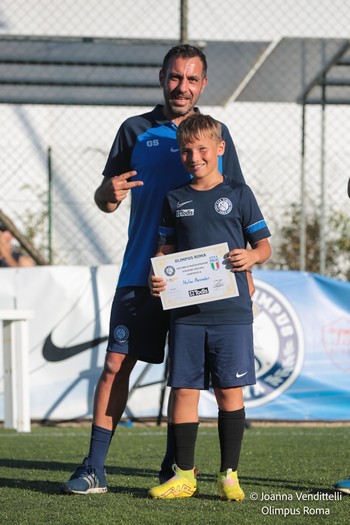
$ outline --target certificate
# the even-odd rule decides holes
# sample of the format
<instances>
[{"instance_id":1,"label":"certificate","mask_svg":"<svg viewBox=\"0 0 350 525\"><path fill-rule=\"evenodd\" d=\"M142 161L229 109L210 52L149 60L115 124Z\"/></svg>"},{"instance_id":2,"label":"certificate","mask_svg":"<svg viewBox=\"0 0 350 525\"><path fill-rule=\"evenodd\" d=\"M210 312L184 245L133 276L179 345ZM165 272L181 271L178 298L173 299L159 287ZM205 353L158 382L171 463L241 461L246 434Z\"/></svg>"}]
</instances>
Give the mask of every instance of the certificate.
<instances>
[{"instance_id":1,"label":"certificate","mask_svg":"<svg viewBox=\"0 0 350 525\"><path fill-rule=\"evenodd\" d=\"M157 257L151 259L153 270L155 275L163 278L166 283L166 289L160 293L162 304L164 310L234 297L239 295L235 275L231 266L226 261L224 257L229 251L227 242L197 249L184 251Z\"/></svg>"}]
</instances>

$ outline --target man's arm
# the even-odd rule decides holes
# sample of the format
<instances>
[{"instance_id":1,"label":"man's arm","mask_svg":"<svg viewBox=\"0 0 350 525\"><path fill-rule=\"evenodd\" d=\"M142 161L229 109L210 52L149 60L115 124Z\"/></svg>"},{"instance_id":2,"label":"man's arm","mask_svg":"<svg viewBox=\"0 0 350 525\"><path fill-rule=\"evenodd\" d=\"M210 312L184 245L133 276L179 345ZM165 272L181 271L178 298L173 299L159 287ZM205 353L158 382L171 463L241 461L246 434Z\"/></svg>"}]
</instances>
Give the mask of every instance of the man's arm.
<instances>
[{"instance_id":1,"label":"man's arm","mask_svg":"<svg viewBox=\"0 0 350 525\"><path fill-rule=\"evenodd\" d=\"M119 206L122 201L126 198L130 189L134 187L143 185L143 181L137 181L129 182L129 179L137 175L137 171L130 171L111 178L104 177L101 184L97 189L94 196L95 202L100 210L106 213L114 212Z\"/></svg>"}]
</instances>

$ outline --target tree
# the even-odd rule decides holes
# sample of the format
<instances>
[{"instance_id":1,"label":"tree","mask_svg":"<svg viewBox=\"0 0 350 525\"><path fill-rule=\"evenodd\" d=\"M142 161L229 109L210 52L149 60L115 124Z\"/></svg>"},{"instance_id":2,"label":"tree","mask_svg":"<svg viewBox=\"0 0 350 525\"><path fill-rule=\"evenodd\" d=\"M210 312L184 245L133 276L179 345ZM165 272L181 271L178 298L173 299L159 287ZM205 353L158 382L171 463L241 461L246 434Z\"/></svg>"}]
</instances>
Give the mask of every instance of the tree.
<instances>
[{"instance_id":1,"label":"tree","mask_svg":"<svg viewBox=\"0 0 350 525\"><path fill-rule=\"evenodd\" d=\"M332 211L327 220L326 259L326 273L328 276L350 281L350 216L341 211ZM299 260L300 244L301 211L299 205L294 203L290 207L284 216L286 221L280 230L279 235L281 241L274 250L273 262L269 266L276 269L293 270L300 270ZM310 272L319 273L320 265L320 217L314 208L306 214L306 271Z\"/></svg>"}]
</instances>

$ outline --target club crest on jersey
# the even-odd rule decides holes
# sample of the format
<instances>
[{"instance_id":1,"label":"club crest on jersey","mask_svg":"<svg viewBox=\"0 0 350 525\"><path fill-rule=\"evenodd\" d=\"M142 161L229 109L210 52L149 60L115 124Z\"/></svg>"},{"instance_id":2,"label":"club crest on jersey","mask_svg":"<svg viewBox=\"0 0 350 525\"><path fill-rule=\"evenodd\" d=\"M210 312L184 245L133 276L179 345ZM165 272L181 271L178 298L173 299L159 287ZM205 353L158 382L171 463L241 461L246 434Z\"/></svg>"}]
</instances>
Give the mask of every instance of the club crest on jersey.
<instances>
[{"instance_id":1,"label":"club crest on jersey","mask_svg":"<svg viewBox=\"0 0 350 525\"><path fill-rule=\"evenodd\" d=\"M218 270L220 266L219 259L219 257L215 255L211 256L209 258L210 265L213 270Z\"/></svg>"},{"instance_id":2,"label":"club crest on jersey","mask_svg":"<svg viewBox=\"0 0 350 525\"><path fill-rule=\"evenodd\" d=\"M244 394L246 407L256 407L264 404L278 397L292 385L299 375L302 367L304 356L304 339L301 325L294 309L284 296L272 286L265 282L254 279L255 289L254 301L260 309L260 314L256 318L253 325L254 333L254 345L256 380L256 385L244 386Z\"/></svg>"},{"instance_id":3,"label":"club crest on jersey","mask_svg":"<svg viewBox=\"0 0 350 525\"><path fill-rule=\"evenodd\" d=\"M223 197L222 197L215 202L214 207L216 212L222 215L226 215L230 213L232 209L232 203L229 198Z\"/></svg>"},{"instance_id":4,"label":"club crest on jersey","mask_svg":"<svg viewBox=\"0 0 350 525\"><path fill-rule=\"evenodd\" d=\"M114 329L113 333L115 341L119 343L124 343L128 341L129 337L129 331L127 327L123 325L119 325Z\"/></svg>"}]
</instances>

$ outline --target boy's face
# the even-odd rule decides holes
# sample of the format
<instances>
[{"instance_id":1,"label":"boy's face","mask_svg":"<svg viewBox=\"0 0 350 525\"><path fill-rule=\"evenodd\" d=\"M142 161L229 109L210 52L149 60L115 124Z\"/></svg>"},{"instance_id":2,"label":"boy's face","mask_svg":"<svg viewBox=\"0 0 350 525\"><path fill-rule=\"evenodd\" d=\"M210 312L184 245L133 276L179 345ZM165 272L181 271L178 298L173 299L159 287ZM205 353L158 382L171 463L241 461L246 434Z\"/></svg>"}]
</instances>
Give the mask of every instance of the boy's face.
<instances>
[{"instance_id":1,"label":"boy's face","mask_svg":"<svg viewBox=\"0 0 350 525\"><path fill-rule=\"evenodd\" d=\"M186 169L197 179L201 179L205 177L217 176L219 172L218 167L218 157L223 155L225 147L225 143L223 140L218 141L210 136L209 134L203 133L199 139L195 139L191 142L180 144L180 149L181 159Z\"/></svg>"}]
</instances>

